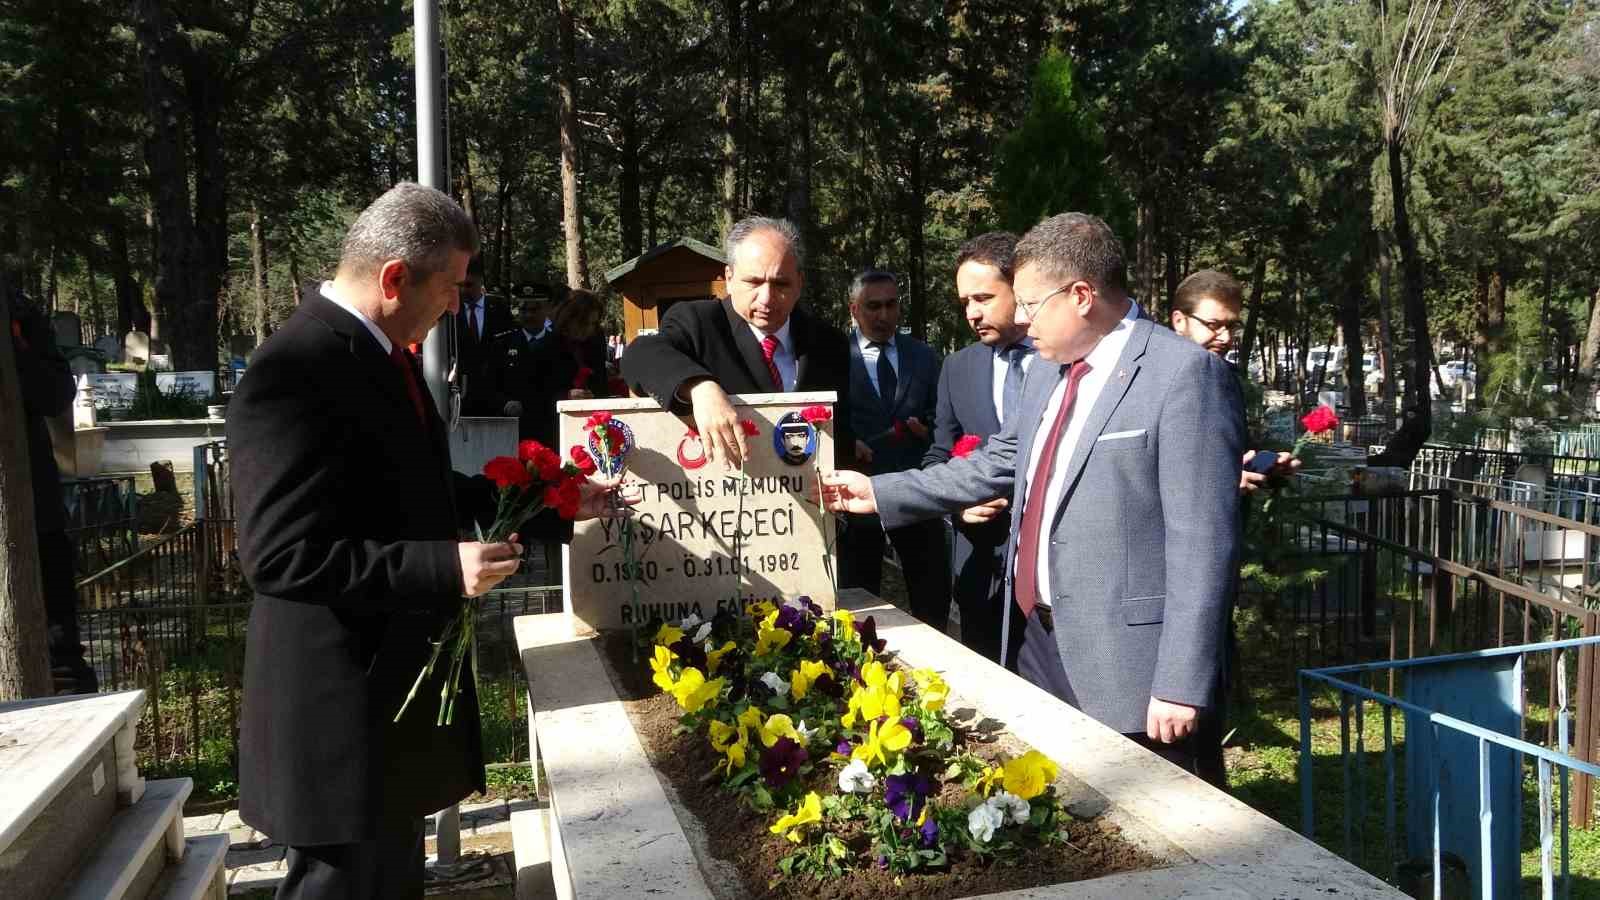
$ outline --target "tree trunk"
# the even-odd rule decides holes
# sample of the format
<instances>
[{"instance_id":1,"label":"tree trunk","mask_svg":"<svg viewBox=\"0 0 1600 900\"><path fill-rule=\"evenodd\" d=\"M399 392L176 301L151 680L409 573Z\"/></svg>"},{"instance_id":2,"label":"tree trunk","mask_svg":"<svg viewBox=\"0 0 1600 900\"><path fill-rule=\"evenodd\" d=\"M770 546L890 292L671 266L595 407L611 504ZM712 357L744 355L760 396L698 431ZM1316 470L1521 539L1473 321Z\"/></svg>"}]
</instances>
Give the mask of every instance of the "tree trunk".
<instances>
[{"instance_id":1,"label":"tree trunk","mask_svg":"<svg viewBox=\"0 0 1600 900\"><path fill-rule=\"evenodd\" d=\"M1433 373L1432 351L1424 290L1422 263L1410 224L1407 206L1408 188L1401 143L1391 139L1387 144L1388 166L1392 195L1395 239L1400 253L1403 310L1411 341L1410 365L1408 369L1406 407L1401 426L1382 453L1370 458L1373 465L1409 467L1431 433L1431 412L1430 377Z\"/></svg>"},{"instance_id":2,"label":"tree trunk","mask_svg":"<svg viewBox=\"0 0 1600 900\"><path fill-rule=\"evenodd\" d=\"M925 341L927 336L926 257L925 233L926 209L925 163L922 140L916 140L909 148L908 219L907 223L910 277L910 290L909 323L915 338Z\"/></svg>"},{"instance_id":3,"label":"tree trunk","mask_svg":"<svg viewBox=\"0 0 1600 900\"><path fill-rule=\"evenodd\" d=\"M827 308L826 298L830 296L822 277L819 261L822 248L815 243L812 207L811 161L812 147L809 86L809 75L804 54L796 54L796 58L790 62L784 87L784 111L788 141L788 165L786 214L801 232L805 245L803 277L805 295L811 299L812 309L821 313Z\"/></svg>"},{"instance_id":4,"label":"tree trunk","mask_svg":"<svg viewBox=\"0 0 1600 900\"><path fill-rule=\"evenodd\" d=\"M1350 254L1344 276L1345 286L1340 321L1346 353L1346 390L1348 413L1352 418L1364 417L1367 413L1364 383L1365 378L1362 339L1362 311L1365 300L1365 273L1369 262L1364 243L1360 250Z\"/></svg>"},{"instance_id":5,"label":"tree trunk","mask_svg":"<svg viewBox=\"0 0 1600 900\"><path fill-rule=\"evenodd\" d=\"M49 695L52 689L47 648L47 625L40 573L29 456L25 427L0 428L0 701L13 701ZM0 332L0 418L9 423L22 422L23 404L11 337L8 329ZM10 322L10 281L0 272L0 323Z\"/></svg>"},{"instance_id":6,"label":"tree trunk","mask_svg":"<svg viewBox=\"0 0 1600 900\"><path fill-rule=\"evenodd\" d=\"M1146 199L1140 199L1136 212L1137 222L1134 287L1138 299L1146 308L1154 312L1155 274L1155 215L1153 203Z\"/></svg>"},{"instance_id":7,"label":"tree trunk","mask_svg":"<svg viewBox=\"0 0 1600 900\"><path fill-rule=\"evenodd\" d=\"M183 307L183 329L171 343L174 366L179 369L216 371L219 357L218 311L228 265L228 162L221 128L227 104L226 89L228 78L214 50L201 50L190 53L185 79L190 101L194 147L195 218L197 259L194 277L195 293Z\"/></svg>"},{"instance_id":8,"label":"tree trunk","mask_svg":"<svg viewBox=\"0 0 1600 900\"><path fill-rule=\"evenodd\" d=\"M577 84L575 38L575 21L571 0L558 0L559 40L559 92L560 98L559 131L564 230L566 246L567 287L574 289L586 288L589 283L583 236L583 219L579 179L579 124L577 114Z\"/></svg>"},{"instance_id":9,"label":"tree trunk","mask_svg":"<svg viewBox=\"0 0 1600 900\"><path fill-rule=\"evenodd\" d=\"M1388 239L1380 233L1378 239L1379 311L1379 365L1383 376L1382 393L1383 414L1387 425L1392 424L1396 408L1396 384L1398 372L1396 366L1391 307L1391 289L1393 269L1392 259Z\"/></svg>"},{"instance_id":10,"label":"tree trunk","mask_svg":"<svg viewBox=\"0 0 1600 900\"><path fill-rule=\"evenodd\" d=\"M1600 361L1600 286L1597 286L1591 298L1588 325L1581 347L1578 368L1579 373L1583 378L1593 381L1596 377L1597 361Z\"/></svg>"},{"instance_id":11,"label":"tree trunk","mask_svg":"<svg viewBox=\"0 0 1600 900\"><path fill-rule=\"evenodd\" d=\"M290 306L291 310L299 305L304 293L304 286L301 282L301 276L297 254L291 251L289 255L290 290Z\"/></svg>"},{"instance_id":12,"label":"tree trunk","mask_svg":"<svg viewBox=\"0 0 1600 900\"><path fill-rule=\"evenodd\" d=\"M481 232L479 212L479 207L471 164L471 154L470 145L464 137L460 154L462 170L460 189L461 203L473 224Z\"/></svg>"},{"instance_id":13,"label":"tree trunk","mask_svg":"<svg viewBox=\"0 0 1600 900\"><path fill-rule=\"evenodd\" d=\"M745 57L740 51L742 29L742 0L724 0L723 5L726 29L726 45L722 55L723 75L718 111L723 127L721 187L721 233L724 239L739 215L739 159L738 134L741 108L741 70Z\"/></svg>"},{"instance_id":14,"label":"tree trunk","mask_svg":"<svg viewBox=\"0 0 1600 900\"><path fill-rule=\"evenodd\" d=\"M253 280L255 303L253 322L253 332L256 346L260 346L270 334L269 290L267 266L267 249L266 226L256 204L252 202L251 215L251 240Z\"/></svg>"},{"instance_id":15,"label":"tree trunk","mask_svg":"<svg viewBox=\"0 0 1600 900\"><path fill-rule=\"evenodd\" d=\"M619 220L623 257L630 260L643 252L640 182L641 151L637 112L637 95L631 92L620 100L618 114L621 137L619 200Z\"/></svg>"},{"instance_id":16,"label":"tree trunk","mask_svg":"<svg viewBox=\"0 0 1600 900\"><path fill-rule=\"evenodd\" d=\"M1257 257L1252 270L1250 286L1250 294L1246 308L1246 316L1243 331L1238 348L1238 356L1240 367L1247 377L1251 352L1255 342L1256 332L1260 319L1259 311L1268 261L1267 256L1263 251ZM1264 366L1263 371L1263 383L1270 380L1270 371Z\"/></svg>"}]
</instances>

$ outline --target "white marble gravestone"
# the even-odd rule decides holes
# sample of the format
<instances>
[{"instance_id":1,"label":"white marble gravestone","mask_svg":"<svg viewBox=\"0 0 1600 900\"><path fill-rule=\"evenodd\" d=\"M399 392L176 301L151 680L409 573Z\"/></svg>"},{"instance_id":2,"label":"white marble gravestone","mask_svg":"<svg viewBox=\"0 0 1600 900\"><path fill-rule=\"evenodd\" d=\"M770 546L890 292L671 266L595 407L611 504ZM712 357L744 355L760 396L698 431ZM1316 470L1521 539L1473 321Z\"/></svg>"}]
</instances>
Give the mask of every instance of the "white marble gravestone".
<instances>
[{"instance_id":1,"label":"white marble gravestone","mask_svg":"<svg viewBox=\"0 0 1600 900\"><path fill-rule=\"evenodd\" d=\"M634 514L635 567L626 564L620 521L598 520L580 523L565 550L564 589L568 614L576 634L630 626L635 620L680 619L692 612L704 618L763 599L778 601L806 594L828 609L833 605L835 563L827 542L836 536L836 522L819 511L817 472L833 468L833 422L808 427L799 414L803 408L820 405L832 410L833 392L735 395L732 399L741 419L751 422L759 433L748 438L751 453L741 473L706 461L699 439L690 433L687 420L663 410L650 398L560 402L560 456L569 460L572 447L587 444L586 421L594 412L608 411L632 430L636 445L626 458L626 480L641 484L643 497Z\"/></svg>"},{"instance_id":2,"label":"white marble gravestone","mask_svg":"<svg viewBox=\"0 0 1600 900\"><path fill-rule=\"evenodd\" d=\"M183 393L197 400L205 400L216 393L216 377L214 372L198 371L187 371L179 372L157 371L156 376L156 383L163 395L170 396Z\"/></svg>"},{"instance_id":3,"label":"white marble gravestone","mask_svg":"<svg viewBox=\"0 0 1600 900\"><path fill-rule=\"evenodd\" d=\"M125 372L114 372L101 374L88 374L78 376L77 383L80 389L87 387L91 389L95 408L100 411L117 410L125 410L131 407L136 393L137 375Z\"/></svg>"},{"instance_id":4,"label":"white marble gravestone","mask_svg":"<svg viewBox=\"0 0 1600 900\"><path fill-rule=\"evenodd\" d=\"M125 362L135 365L148 365L151 353L151 343L148 333L135 330L127 333L123 340L123 358Z\"/></svg>"}]
</instances>

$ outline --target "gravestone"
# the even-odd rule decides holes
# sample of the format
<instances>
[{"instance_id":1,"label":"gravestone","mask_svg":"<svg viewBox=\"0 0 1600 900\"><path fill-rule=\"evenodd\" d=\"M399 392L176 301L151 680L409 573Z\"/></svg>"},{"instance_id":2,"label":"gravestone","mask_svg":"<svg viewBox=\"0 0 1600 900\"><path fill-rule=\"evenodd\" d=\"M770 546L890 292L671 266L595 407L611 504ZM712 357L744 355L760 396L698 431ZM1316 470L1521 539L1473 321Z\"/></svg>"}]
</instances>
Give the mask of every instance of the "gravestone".
<instances>
[{"instance_id":1,"label":"gravestone","mask_svg":"<svg viewBox=\"0 0 1600 900\"><path fill-rule=\"evenodd\" d=\"M569 620L576 634L626 627L655 618L673 621L694 613L707 620L724 608L738 612L751 602L808 595L826 609L833 608L835 562L828 540L837 538L835 518L820 511L817 472L833 468L833 422L807 424L800 411L819 405L832 411L833 392L743 395L731 398L741 420L752 423L757 433L747 439L751 452L741 472L707 461L700 441L682 418L662 410L651 398L559 402L560 456L569 460L574 447L592 445L584 424L594 412L607 411L631 430L636 445L626 457L624 479L643 488L632 518L633 566L625 558L622 520L580 522L564 552L563 583Z\"/></svg>"},{"instance_id":2,"label":"gravestone","mask_svg":"<svg viewBox=\"0 0 1600 900\"><path fill-rule=\"evenodd\" d=\"M104 335L95 340L93 347L105 356L108 362L121 363L123 356L123 345L114 335Z\"/></svg>"},{"instance_id":3,"label":"gravestone","mask_svg":"<svg viewBox=\"0 0 1600 900\"><path fill-rule=\"evenodd\" d=\"M131 407L137 391L137 374L124 372L81 375L76 379L80 389L87 387L92 389L94 406L99 411L118 410L125 410Z\"/></svg>"},{"instance_id":4,"label":"gravestone","mask_svg":"<svg viewBox=\"0 0 1600 900\"><path fill-rule=\"evenodd\" d=\"M141 331L134 330L127 333L123 340L123 360L130 365L143 366L148 365L151 353L151 341L149 335Z\"/></svg>"},{"instance_id":5,"label":"gravestone","mask_svg":"<svg viewBox=\"0 0 1600 900\"><path fill-rule=\"evenodd\" d=\"M205 400L216 394L216 377L214 372L190 371L176 372L158 371L156 375L156 384L163 395L170 396L184 394L196 400Z\"/></svg>"},{"instance_id":6,"label":"gravestone","mask_svg":"<svg viewBox=\"0 0 1600 900\"><path fill-rule=\"evenodd\" d=\"M256 347L256 342L253 335L242 334L231 337L229 341L229 350L230 358L235 358L243 360L247 360Z\"/></svg>"},{"instance_id":7,"label":"gravestone","mask_svg":"<svg viewBox=\"0 0 1600 900\"><path fill-rule=\"evenodd\" d=\"M57 345L62 348L82 346L82 327L81 318L75 313L64 311L59 311L51 314L51 322Z\"/></svg>"}]
</instances>

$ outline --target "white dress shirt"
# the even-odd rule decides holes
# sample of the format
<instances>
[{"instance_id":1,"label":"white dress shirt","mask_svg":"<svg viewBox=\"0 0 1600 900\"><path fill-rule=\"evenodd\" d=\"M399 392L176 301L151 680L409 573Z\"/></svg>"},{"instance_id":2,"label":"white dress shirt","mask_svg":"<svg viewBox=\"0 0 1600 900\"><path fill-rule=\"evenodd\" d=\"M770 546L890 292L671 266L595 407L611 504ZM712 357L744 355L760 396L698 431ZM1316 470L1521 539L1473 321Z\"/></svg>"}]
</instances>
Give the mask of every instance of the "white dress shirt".
<instances>
[{"instance_id":1,"label":"white dress shirt","mask_svg":"<svg viewBox=\"0 0 1600 900\"><path fill-rule=\"evenodd\" d=\"M782 391L796 391L797 375L797 360L794 354L790 338L790 321L786 320L783 326L772 334L780 341L773 358L783 384ZM747 322L759 345L768 335L752 324Z\"/></svg>"},{"instance_id":2,"label":"white dress shirt","mask_svg":"<svg viewBox=\"0 0 1600 900\"><path fill-rule=\"evenodd\" d=\"M881 398L882 392L878 383L878 360L881 352L886 352L878 347L857 328L855 333L868 377L875 391ZM891 367L898 378L900 373L896 340L892 337L887 343L886 350Z\"/></svg>"},{"instance_id":3,"label":"white dress shirt","mask_svg":"<svg viewBox=\"0 0 1600 900\"><path fill-rule=\"evenodd\" d=\"M362 312L339 297L336 292L332 281L323 281L319 289L322 296L352 315L360 321L374 337L387 355L392 353L393 343L376 324Z\"/></svg>"},{"instance_id":4,"label":"white dress shirt","mask_svg":"<svg viewBox=\"0 0 1600 900\"><path fill-rule=\"evenodd\" d=\"M1008 348L998 347L992 351L992 398L997 421L1004 422L1004 393L1005 381L1009 368L1009 361L1001 354ZM1017 343L1029 349L1022 359L1022 368L1024 375L1031 369L1037 356L1031 339L1025 336Z\"/></svg>"},{"instance_id":5,"label":"white dress shirt","mask_svg":"<svg viewBox=\"0 0 1600 900\"><path fill-rule=\"evenodd\" d=\"M1063 499L1070 463L1083 432L1086 420L1094 408L1103 389L1113 376L1119 360L1131 335L1133 322L1139 317L1139 306L1131 302L1128 312L1107 335L1101 339L1084 359L1091 368L1080 381L1072 409L1057 447L1053 470L1043 500L1040 541L1040 551L1037 555L1037 587L1039 604L1048 608L1052 601L1050 574L1049 533ZM1059 412L1068 382L1064 377L1052 393L1031 447L1027 470L1030 474L1026 504L1037 487L1031 475L1039 470L1041 451L1049 428Z\"/></svg>"}]
</instances>

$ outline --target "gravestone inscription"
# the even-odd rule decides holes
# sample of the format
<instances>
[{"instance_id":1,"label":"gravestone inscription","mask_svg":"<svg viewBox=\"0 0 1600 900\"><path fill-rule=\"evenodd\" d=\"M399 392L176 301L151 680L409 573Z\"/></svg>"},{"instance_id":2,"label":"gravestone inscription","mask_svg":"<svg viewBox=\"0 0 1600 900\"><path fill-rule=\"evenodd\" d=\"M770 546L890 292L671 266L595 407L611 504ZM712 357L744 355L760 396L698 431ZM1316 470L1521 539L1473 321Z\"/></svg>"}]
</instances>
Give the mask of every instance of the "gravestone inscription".
<instances>
[{"instance_id":1,"label":"gravestone inscription","mask_svg":"<svg viewBox=\"0 0 1600 900\"><path fill-rule=\"evenodd\" d=\"M748 424L750 454L741 472L710 461L688 420L663 410L650 398L560 402L560 456L569 460L575 447L593 447L585 422L596 412L608 412L631 433L634 447L626 454L624 480L640 488L642 497L631 518L631 534L625 534L622 520L594 520L578 524L564 552L565 608L576 634L633 626L656 618L672 622L694 613L707 620L722 610L741 611L752 602L808 595L827 610L833 607L836 564L830 543L838 529L832 517L820 512L818 473L833 468L832 421L809 422L802 411L817 406L831 411L834 393L740 394L731 398L741 420Z\"/></svg>"}]
</instances>

